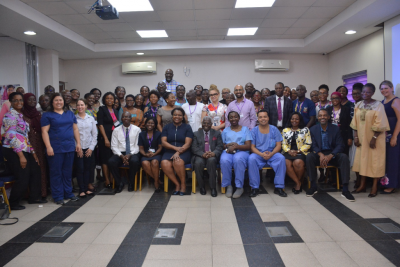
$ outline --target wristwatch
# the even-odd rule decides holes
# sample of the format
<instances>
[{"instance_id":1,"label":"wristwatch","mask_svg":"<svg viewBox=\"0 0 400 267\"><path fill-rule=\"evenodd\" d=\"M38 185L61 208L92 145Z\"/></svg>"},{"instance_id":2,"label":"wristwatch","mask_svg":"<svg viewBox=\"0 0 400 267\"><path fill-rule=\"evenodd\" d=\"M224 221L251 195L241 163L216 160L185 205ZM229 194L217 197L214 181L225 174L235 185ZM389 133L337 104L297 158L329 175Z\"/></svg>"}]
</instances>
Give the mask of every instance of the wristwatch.
<instances>
[{"instance_id":1,"label":"wristwatch","mask_svg":"<svg viewBox=\"0 0 400 267\"><path fill-rule=\"evenodd\" d=\"M376 135L375 137L374 135L373 138L377 139Z\"/></svg>"}]
</instances>

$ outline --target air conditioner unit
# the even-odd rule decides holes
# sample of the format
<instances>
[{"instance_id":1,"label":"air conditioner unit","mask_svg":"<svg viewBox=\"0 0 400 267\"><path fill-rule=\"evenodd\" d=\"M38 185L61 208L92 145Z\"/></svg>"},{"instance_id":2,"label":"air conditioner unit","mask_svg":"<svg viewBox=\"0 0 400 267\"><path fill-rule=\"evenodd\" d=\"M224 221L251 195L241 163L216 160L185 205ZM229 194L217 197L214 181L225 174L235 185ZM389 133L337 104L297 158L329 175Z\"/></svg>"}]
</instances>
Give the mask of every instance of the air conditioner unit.
<instances>
[{"instance_id":1,"label":"air conditioner unit","mask_svg":"<svg viewBox=\"0 0 400 267\"><path fill-rule=\"evenodd\" d=\"M288 71L289 69L289 60L255 60L255 71L259 72L268 71Z\"/></svg>"},{"instance_id":2,"label":"air conditioner unit","mask_svg":"<svg viewBox=\"0 0 400 267\"><path fill-rule=\"evenodd\" d=\"M156 62L134 62L132 63L123 63L122 66L122 73L125 74L133 74L152 73L156 73Z\"/></svg>"}]
</instances>

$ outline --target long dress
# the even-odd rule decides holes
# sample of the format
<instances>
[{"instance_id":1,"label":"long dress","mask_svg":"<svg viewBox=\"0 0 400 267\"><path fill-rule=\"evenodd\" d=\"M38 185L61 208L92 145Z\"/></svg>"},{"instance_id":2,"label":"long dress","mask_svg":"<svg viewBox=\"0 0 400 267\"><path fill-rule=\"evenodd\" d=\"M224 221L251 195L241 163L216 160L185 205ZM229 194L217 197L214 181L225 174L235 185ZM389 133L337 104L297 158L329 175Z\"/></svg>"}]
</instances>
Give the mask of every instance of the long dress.
<instances>
[{"instance_id":1,"label":"long dress","mask_svg":"<svg viewBox=\"0 0 400 267\"><path fill-rule=\"evenodd\" d=\"M386 153L385 134L380 134L376 140L376 149L371 149L369 145L371 140L374 136L374 132L384 132L389 130L389 124L383 104L378 101L376 101L370 104L365 104L363 100L356 104L354 111L354 116L350 126L352 129L357 130L359 141L361 146L357 147L354 161L352 169L354 172L358 172L363 176L379 178L385 175L386 157Z\"/></svg>"},{"instance_id":2,"label":"long dress","mask_svg":"<svg viewBox=\"0 0 400 267\"><path fill-rule=\"evenodd\" d=\"M398 98L396 97L384 105L384 100L381 102L383 103L388 120L390 128L391 129L385 133L387 134L386 151L387 158L386 165L386 176L388 179L388 184L384 186L388 188L399 188L400 180L400 135L398 135L397 140L397 144L394 148L390 144L390 139L395 129L397 122L397 118L394 110L392 107L393 100Z\"/></svg>"}]
</instances>

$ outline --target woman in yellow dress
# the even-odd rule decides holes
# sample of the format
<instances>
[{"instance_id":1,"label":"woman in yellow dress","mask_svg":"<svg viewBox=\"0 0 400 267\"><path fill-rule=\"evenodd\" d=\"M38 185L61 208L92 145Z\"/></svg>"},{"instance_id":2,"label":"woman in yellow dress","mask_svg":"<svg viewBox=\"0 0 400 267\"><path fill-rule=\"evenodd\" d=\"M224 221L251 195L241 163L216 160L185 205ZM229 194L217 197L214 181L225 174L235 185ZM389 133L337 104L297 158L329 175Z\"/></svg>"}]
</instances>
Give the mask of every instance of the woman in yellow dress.
<instances>
[{"instance_id":1,"label":"woman in yellow dress","mask_svg":"<svg viewBox=\"0 0 400 267\"><path fill-rule=\"evenodd\" d=\"M385 175L386 157L386 138L385 133L390 128L383 104L379 101L371 98L375 92L375 87L371 82L364 85L362 93L363 100L357 103L354 110L354 116L350 126L354 129L354 142L356 147L356 152L352 170L359 173L361 176L361 184L353 193L366 192L366 177L374 178L373 182L373 186L368 197L375 197L377 194L377 190L378 180Z\"/></svg>"}]
</instances>

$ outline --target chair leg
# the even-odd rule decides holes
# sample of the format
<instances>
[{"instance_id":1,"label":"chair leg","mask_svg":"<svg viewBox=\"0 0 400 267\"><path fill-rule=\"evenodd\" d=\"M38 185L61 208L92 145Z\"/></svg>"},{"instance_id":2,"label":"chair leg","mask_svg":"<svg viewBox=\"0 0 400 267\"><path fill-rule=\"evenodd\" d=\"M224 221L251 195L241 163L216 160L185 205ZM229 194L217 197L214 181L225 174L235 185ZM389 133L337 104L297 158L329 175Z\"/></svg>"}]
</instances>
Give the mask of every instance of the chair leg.
<instances>
[{"instance_id":1,"label":"chair leg","mask_svg":"<svg viewBox=\"0 0 400 267\"><path fill-rule=\"evenodd\" d=\"M164 174L164 192L167 192L168 194L168 176L167 178L166 174Z\"/></svg>"},{"instance_id":2,"label":"chair leg","mask_svg":"<svg viewBox=\"0 0 400 267\"><path fill-rule=\"evenodd\" d=\"M137 183L138 173L136 173L135 178L134 187L134 191L137 191Z\"/></svg>"},{"instance_id":3,"label":"chair leg","mask_svg":"<svg viewBox=\"0 0 400 267\"><path fill-rule=\"evenodd\" d=\"M225 194L225 192L226 188L221 186L221 193L224 194ZM221 183L222 185L222 180L223 176L221 172Z\"/></svg>"},{"instance_id":4,"label":"chair leg","mask_svg":"<svg viewBox=\"0 0 400 267\"><path fill-rule=\"evenodd\" d=\"M146 172L146 177L148 185L150 185L150 179L147 173Z\"/></svg>"},{"instance_id":5,"label":"chair leg","mask_svg":"<svg viewBox=\"0 0 400 267\"><path fill-rule=\"evenodd\" d=\"M2 193L4 198L5 203L7 204L9 209L9 213L11 214L11 210L10 205L8 200L7 195L5 188L5 187L0 188L2 189Z\"/></svg>"},{"instance_id":6,"label":"chair leg","mask_svg":"<svg viewBox=\"0 0 400 267\"><path fill-rule=\"evenodd\" d=\"M143 168L140 168L139 172L140 172L139 186L139 190L142 191L142 182Z\"/></svg>"},{"instance_id":7,"label":"chair leg","mask_svg":"<svg viewBox=\"0 0 400 267\"><path fill-rule=\"evenodd\" d=\"M340 169L336 168L337 183L337 190L341 189L340 188L339 181L339 170Z\"/></svg>"},{"instance_id":8,"label":"chair leg","mask_svg":"<svg viewBox=\"0 0 400 267\"><path fill-rule=\"evenodd\" d=\"M192 191L195 195L196 191L196 175L194 171L192 171Z\"/></svg>"}]
</instances>

